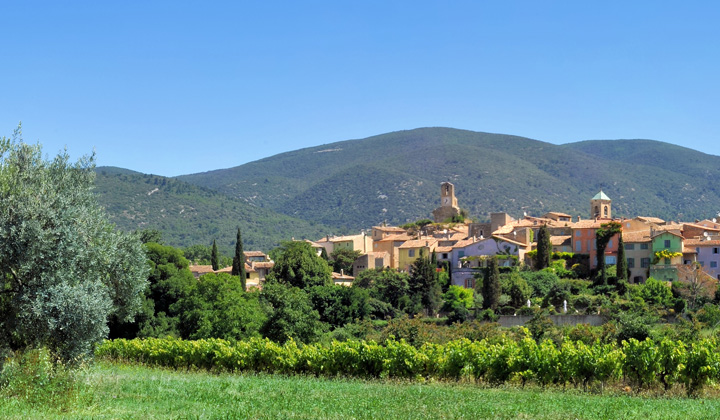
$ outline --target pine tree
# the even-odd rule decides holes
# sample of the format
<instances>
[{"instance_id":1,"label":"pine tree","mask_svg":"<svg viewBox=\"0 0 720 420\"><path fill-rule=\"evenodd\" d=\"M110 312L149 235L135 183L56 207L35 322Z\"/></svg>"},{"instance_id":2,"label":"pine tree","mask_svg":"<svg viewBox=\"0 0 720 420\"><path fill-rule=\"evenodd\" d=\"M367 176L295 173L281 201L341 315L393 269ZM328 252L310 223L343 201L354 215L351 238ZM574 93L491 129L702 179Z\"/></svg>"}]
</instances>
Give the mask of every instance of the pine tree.
<instances>
[{"instance_id":1,"label":"pine tree","mask_svg":"<svg viewBox=\"0 0 720 420\"><path fill-rule=\"evenodd\" d=\"M243 290L246 290L246 280L245 261L245 257L244 255L240 228L238 227L236 238L235 254L234 254L232 270L231 274L240 277L241 284Z\"/></svg>"},{"instance_id":2,"label":"pine tree","mask_svg":"<svg viewBox=\"0 0 720 420\"><path fill-rule=\"evenodd\" d=\"M211 254L211 264L213 271L217 271L219 268L219 259L217 245L215 239L213 242Z\"/></svg>"},{"instance_id":3,"label":"pine tree","mask_svg":"<svg viewBox=\"0 0 720 420\"><path fill-rule=\"evenodd\" d=\"M550 235L546 225L542 225L538 231L537 244L536 265L536 269L539 270L546 268L550 266L551 259L552 247L550 239Z\"/></svg>"},{"instance_id":4,"label":"pine tree","mask_svg":"<svg viewBox=\"0 0 720 420\"><path fill-rule=\"evenodd\" d=\"M493 255L488 261L486 272L482 287L483 304L483 308L496 310L498 306L501 289L499 278L500 278L497 258Z\"/></svg>"},{"instance_id":5,"label":"pine tree","mask_svg":"<svg viewBox=\"0 0 720 420\"><path fill-rule=\"evenodd\" d=\"M622 236L622 231L618 235L618 249L617 273L618 281L628 281L628 266L626 258L625 251L624 242Z\"/></svg>"}]
</instances>

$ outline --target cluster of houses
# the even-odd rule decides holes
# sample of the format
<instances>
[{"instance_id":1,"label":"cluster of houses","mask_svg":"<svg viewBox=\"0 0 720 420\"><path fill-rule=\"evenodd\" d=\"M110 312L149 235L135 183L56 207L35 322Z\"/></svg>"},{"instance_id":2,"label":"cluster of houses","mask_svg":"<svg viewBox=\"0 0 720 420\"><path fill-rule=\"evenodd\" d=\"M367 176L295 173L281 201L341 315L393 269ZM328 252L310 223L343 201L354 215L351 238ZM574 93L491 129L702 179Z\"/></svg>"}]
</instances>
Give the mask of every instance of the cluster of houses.
<instances>
[{"instance_id":1,"label":"cluster of houses","mask_svg":"<svg viewBox=\"0 0 720 420\"><path fill-rule=\"evenodd\" d=\"M491 213L489 223L441 223L461 214L452 183L441 184L440 207L433 211L435 222L420 229L406 229L390 226L374 226L370 235L364 232L357 235L324 238L312 243L319 253L322 247L330 254L337 249L357 250L362 254L353 264L353 274L358 275L362 270L387 267L408 272L417 258L435 253L438 261L446 261L450 266L452 284L474 288L475 274L484 257L498 256L501 265L531 263L527 256L537 245L535 239L541 226L545 225L550 234L553 251L589 255L589 269L596 269L599 257L604 258L606 265L617 265L619 239L617 235L610 240L603 256L597 255L595 235L602 224L612 221L620 222L630 282L642 283L649 277L670 281L676 280L683 267L698 266L708 275L720 280L720 224L714 219L684 223L668 222L655 217L612 218L612 200L602 191L590 199L589 219L573 219L570 215L558 212L550 212L540 217L526 216L516 220L506 213Z\"/></svg>"},{"instance_id":2,"label":"cluster of houses","mask_svg":"<svg viewBox=\"0 0 720 420\"><path fill-rule=\"evenodd\" d=\"M246 288L261 287L267 275L274 266L274 262L264 253L260 251L244 251L245 262L246 282ZM188 267L196 279L205 274L212 273L226 273L230 274L232 271L232 265L218 270L213 270L211 265L192 265Z\"/></svg>"},{"instance_id":3,"label":"cluster of houses","mask_svg":"<svg viewBox=\"0 0 720 420\"><path fill-rule=\"evenodd\" d=\"M409 272L416 258L434 253L439 262L445 262L450 268L452 284L471 288L475 287L475 275L485 257L497 256L501 265L507 266L521 263L532 264L527 254L538 246L535 240L541 227L546 226L550 236L553 251L588 255L589 270L596 269L599 256L604 258L606 265L617 265L619 239L617 235L610 240L602 257L597 255L595 234L602 224L612 221L620 223L630 282L642 283L649 277L669 281L677 280L684 267L700 267L705 274L720 281L720 223L715 219L684 223L668 222L655 217L612 218L612 200L602 191L590 199L589 219L573 219L570 215L559 212L549 212L540 217L526 216L516 220L507 213L491 213L489 223L442 223L461 214L452 183L446 182L441 185L440 206L432 212L436 223L408 229L391 226L374 226L369 236L365 231L355 235L326 237L316 241L308 241L320 255L324 247L328 255L339 249L359 251L361 255L353 264L354 276L367 269L392 268ZM260 287L274 264L267 255L259 251L245 252L246 287ZM190 266L190 269L196 277L210 272L231 272L231 267L213 271L211 266ZM343 272L332 274L335 284L351 285L355 277Z\"/></svg>"}]
</instances>

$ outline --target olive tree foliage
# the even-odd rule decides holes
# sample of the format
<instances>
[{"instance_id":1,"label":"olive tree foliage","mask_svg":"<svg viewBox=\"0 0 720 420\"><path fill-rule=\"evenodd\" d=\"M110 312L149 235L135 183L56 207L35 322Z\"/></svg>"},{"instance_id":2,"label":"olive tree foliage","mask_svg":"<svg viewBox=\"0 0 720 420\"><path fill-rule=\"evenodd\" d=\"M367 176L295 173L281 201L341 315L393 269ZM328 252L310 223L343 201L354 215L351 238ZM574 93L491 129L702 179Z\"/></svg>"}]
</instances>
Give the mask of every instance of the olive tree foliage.
<instances>
[{"instance_id":1,"label":"olive tree foliage","mask_svg":"<svg viewBox=\"0 0 720 420\"><path fill-rule=\"evenodd\" d=\"M72 164L66 151L49 161L43 159L40 145L23 144L19 127L11 139L2 137L0 144L0 346L18 349L33 346L47 346L66 361L91 354L93 345L108 335L107 321L109 317L129 321L140 307L147 277L145 254L138 236L115 231L96 202L92 190L94 183L94 156L86 156Z\"/></svg>"}]
</instances>

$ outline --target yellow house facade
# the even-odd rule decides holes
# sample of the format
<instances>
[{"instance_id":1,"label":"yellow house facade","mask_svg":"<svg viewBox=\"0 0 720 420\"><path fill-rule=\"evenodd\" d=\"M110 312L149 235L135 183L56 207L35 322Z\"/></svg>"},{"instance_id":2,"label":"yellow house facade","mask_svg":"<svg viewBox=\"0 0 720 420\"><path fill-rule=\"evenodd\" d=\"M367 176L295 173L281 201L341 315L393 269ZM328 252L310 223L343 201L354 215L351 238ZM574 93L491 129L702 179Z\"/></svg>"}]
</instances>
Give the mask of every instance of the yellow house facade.
<instances>
[{"instance_id":1,"label":"yellow house facade","mask_svg":"<svg viewBox=\"0 0 720 420\"><path fill-rule=\"evenodd\" d=\"M410 240L403 243L399 248L399 269L409 272L412 265L421 255L428 256L435 250L438 241L434 238L426 238L422 239Z\"/></svg>"}]
</instances>

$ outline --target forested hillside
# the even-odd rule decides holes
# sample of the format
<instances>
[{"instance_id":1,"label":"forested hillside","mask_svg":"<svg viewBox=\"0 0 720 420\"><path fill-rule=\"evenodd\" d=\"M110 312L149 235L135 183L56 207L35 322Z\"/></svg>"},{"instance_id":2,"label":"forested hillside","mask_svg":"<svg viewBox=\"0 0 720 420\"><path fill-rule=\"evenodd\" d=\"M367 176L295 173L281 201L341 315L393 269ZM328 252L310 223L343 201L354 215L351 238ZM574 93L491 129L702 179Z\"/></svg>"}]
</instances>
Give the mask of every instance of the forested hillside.
<instances>
[{"instance_id":1,"label":"forested hillside","mask_svg":"<svg viewBox=\"0 0 720 420\"><path fill-rule=\"evenodd\" d=\"M117 168L101 167L96 170L96 193L99 201L106 209L112 222L122 229L129 230L151 228L161 230L166 243L175 246L187 246L195 244L210 245L215 238L221 251L231 256L238 225L242 229L245 248L249 250L257 249L267 251L290 237L315 239L331 231L322 225L279 214L269 209L252 206L243 201L231 198L217 192L174 179L152 175L145 175Z\"/></svg>"},{"instance_id":2,"label":"forested hillside","mask_svg":"<svg viewBox=\"0 0 720 420\"><path fill-rule=\"evenodd\" d=\"M444 128L424 128L385 134L360 140L345 141L285 153L233 168L183 176L178 178L256 205L315 222L354 229L365 228L383 221L398 224L425 217L438 205L439 184L444 181L454 182L460 205L477 219L485 219L490 211L505 211L519 217L524 212L537 216L551 210L587 217L589 199L602 188L613 200L614 214L620 216L651 215L673 220L712 217L720 208L720 190L717 185L720 174L720 158L661 142L642 140L605 141L587 141L560 146L521 137Z\"/></svg>"}]
</instances>

